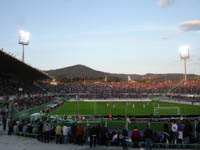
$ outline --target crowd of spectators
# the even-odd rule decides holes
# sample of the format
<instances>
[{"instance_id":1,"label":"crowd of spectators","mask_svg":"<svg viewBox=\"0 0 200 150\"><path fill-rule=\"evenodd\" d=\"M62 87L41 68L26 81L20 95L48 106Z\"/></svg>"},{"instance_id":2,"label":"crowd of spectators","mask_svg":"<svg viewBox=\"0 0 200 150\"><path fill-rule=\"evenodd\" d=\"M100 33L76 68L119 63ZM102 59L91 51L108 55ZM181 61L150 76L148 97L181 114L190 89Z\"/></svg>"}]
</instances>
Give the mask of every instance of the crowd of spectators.
<instances>
[{"instance_id":1,"label":"crowd of spectators","mask_svg":"<svg viewBox=\"0 0 200 150\"><path fill-rule=\"evenodd\" d=\"M187 99L200 99L197 95L200 95L200 80L195 79L184 82L176 81L154 82L145 82L147 83L141 82L89 82L66 84L53 85L47 84L40 84L43 88L33 85L35 84L30 84L9 79L4 77L0 77L0 96L7 96L14 95L18 96L27 94L28 95L39 94L43 94L47 91L49 92L63 94L67 95L72 98L86 98L90 99L97 98L139 98L162 95L169 92L175 97L185 98L180 95L187 94L193 95Z\"/></svg>"},{"instance_id":2,"label":"crowd of spectators","mask_svg":"<svg viewBox=\"0 0 200 150\"><path fill-rule=\"evenodd\" d=\"M163 146L163 144L170 144L174 145L179 144L192 144L196 143L199 144L200 138L200 122L198 122L195 129L190 120L180 121L174 121L169 123L167 122L163 123L163 131L152 131L149 123L143 131L139 131L136 126L138 125L134 122L131 126L135 126L133 130L127 130L126 125L120 130L113 130L109 129L104 125L99 124L97 125L92 125L88 124L84 127L82 123L74 123L66 125L66 124L57 123L57 125L53 125L48 121L44 123L41 120L38 125L33 125L25 121L20 122L10 119L8 122L8 135L13 135L11 134L20 135L33 136L38 138L39 141L47 143L54 141L58 144L66 144L71 143L81 145L90 145L90 147L96 146L96 144L101 145L109 146L110 145L121 146L125 149L127 149L127 145L133 146L133 147L137 148L141 147L141 143L146 143L146 149L148 149L153 145L154 147Z\"/></svg>"},{"instance_id":3,"label":"crowd of spectators","mask_svg":"<svg viewBox=\"0 0 200 150\"><path fill-rule=\"evenodd\" d=\"M171 85L171 81L167 82L159 83L140 83L134 82L136 83L130 82L108 82L88 83L76 83L69 85L45 85L46 89L52 92L64 94L71 94L71 96L75 95L73 96L79 95L79 97L98 98L106 98L115 97L122 98L127 97L125 98L134 97L140 97L144 96L148 94L162 93L166 91L168 89L176 83L172 84Z\"/></svg>"},{"instance_id":4,"label":"crowd of spectators","mask_svg":"<svg viewBox=\"0 0 200 150\"><path fill-rule=\"evenodd\" d=\"M172 92L178 94L200 94L200 80L190 80L186 82L183 82L173 89Z\"/></svg>"},{"instance_id":5,"label":"crowd of spectators","mask_svg":"<svg viewBox=\"0 0 200 150\"><path fill-rule=\"evenodd\" d=\"M10 102L14 104L15 108L19 110L19 111L31 108L38 106L42 106L41 105L50 103L54 101L55 99L55 97L53 96L44 96L40 97L29 97L20 99L16 99Z\"/></svg>"},{"instance_id":6,"label":"crowd of spectators","mask_svg":"<svg viewBox=\"0 0 200 150\"><path fill-rule=\"evenodd\" d=\"M105 82L83 83L75 83L68 85L51 85L45 84L42 86L48 90L46 91L50 91L55 93L66 94L72 97L85 98L139 98L152 96L157 95L157 96L168 93L170 91L171 94L180 94L178 95L185 94L190 94L195 95L200 94L200 80L189 80L186 82L175 81L155 82L150 82L146 83L140 82Z\"/></svg>"},{"instance_id":7,"label":"crowd of spectators","mask_svg":"<svg viewBox=\"0 0 200 150\"><path fill-rule=\"evenodd\" d=\"M45 92L45 91L38 87L30 83L21 82L13 79L5 78L7 77L1 77L0 75L0 96L7 96L20 95L29 94L27 95L36 94L44 94Z\"/></svg>"}]
</instances>

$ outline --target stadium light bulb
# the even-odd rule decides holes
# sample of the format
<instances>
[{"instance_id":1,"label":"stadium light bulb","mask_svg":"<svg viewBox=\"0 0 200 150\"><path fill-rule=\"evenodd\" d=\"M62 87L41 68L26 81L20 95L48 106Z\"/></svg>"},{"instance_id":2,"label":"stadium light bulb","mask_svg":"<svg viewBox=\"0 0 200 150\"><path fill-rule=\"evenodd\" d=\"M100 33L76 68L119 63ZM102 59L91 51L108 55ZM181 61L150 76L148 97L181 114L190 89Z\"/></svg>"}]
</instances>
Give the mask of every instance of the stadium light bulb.
<instances>
[{"instance_id":1,"label":"stadium light bulb","mask_svg":"<svg viewBox=\"0 0 200 150\"><path fill-rule=\"evenodd\" d=\"M30 37L30 33L28 32L26 32L22 30L21 32L20 30L20 33L19 44L28 45L29 43Z\"/></svg>"},{"instance_id":2,"label":"stadium light bulb","mask_svg":"<svg viewBox=\"0 0 200 150\"><path fill-rule=\"evenodd\" d=\"M189 57L189 46L185 45L184 45L179 48L180 52L180 55L181 59L188 59Z\"/></svg>"}]
</instances>

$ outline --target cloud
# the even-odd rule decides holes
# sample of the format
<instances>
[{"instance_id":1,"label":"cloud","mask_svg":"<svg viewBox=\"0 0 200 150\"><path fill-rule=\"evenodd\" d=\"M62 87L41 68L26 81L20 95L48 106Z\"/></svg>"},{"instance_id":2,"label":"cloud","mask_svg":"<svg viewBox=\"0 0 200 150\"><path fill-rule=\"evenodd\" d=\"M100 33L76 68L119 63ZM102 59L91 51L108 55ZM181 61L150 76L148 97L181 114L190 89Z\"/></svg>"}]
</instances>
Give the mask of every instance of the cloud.
<instances>
[{"instance_id":1,"label":"cloud","mask_svg":"<svg viewBox=\"0 0 200 150\"><path fill-rule=\"evenodd\" d=\"M200 20L193 20L191 21L186 21L179 24L179 28L180 27L182 31L187 31L185 32L190 31L200 31Z\"/></svg>"},{"instance_id":2,"label":"cloud","mask_svg":"<svg viewBox=\"0 0 200 150\"><path fill-rule=\"evenodd\" d=\"M160 7L166 7L172 4L175 0L160 0L158 4Z\"/></svg>"},{"instance_id":3,"label":"cloud","mask_svg":"<svg viewBox=\"0 0 200 150\"><path fill-rule=\"evenodd\" d=\"M160 39L168 39L170 37L166 36L160 36Z\"/></svg>"}]
</instances>

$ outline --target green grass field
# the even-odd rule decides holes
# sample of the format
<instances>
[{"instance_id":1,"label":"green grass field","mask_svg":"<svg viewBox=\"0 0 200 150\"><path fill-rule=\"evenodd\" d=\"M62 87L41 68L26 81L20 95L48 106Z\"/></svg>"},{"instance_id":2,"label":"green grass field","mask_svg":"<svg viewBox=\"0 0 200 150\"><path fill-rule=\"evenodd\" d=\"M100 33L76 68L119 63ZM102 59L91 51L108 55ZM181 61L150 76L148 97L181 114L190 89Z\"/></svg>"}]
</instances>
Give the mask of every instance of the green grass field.
<instances>
[{"instance_id":1,"label":"green grass field","mask_svg":"<svg viewBox=\"0 0 200 150\"><path fill-rule=\"evenodd\" d=\"M67 102L60 108L54 111L53 112L54 115L79 115L77 114L86 115L110 115L108 114L117 115L123 115L121 116L128 115L138 116L143 115L149 115L154 114L154 107L179 107L180 109L180 114L183 115L200 115L200 106L196 106L183 104L176 104L164 102L157 101L153 101L151 102ZM177 109L167 109L165 110L159 110L158 114L161 115L176 115L177 113Z\"/></svg>"}]
</instances>

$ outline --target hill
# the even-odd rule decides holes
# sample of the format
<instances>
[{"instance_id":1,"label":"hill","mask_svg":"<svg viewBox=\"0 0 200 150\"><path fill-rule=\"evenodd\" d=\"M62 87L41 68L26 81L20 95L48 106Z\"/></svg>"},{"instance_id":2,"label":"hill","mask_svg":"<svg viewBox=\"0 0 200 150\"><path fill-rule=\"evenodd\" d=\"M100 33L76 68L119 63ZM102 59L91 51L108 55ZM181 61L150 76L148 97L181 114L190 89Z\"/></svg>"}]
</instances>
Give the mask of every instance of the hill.
<instances>
[{"instance_id":1,"label":"hill","mask_svg":"<svg viewBox=\"0 0 200 150\"><path fill-rule=\"evenodd\" d=\"M128 74L121 74L109 73L95 70L86 66L82 65L76 65L68 67L53 70L49 70L45 72L52 77L63 79L61 78L70 79L78 78L91 79L103 79L107 76L109 78L119 79L123 81L127 81L128 79ZM151 78L152 78L152 81L161 81L174 80L178 80L183 79L183 74L174 73L164 74L155 74L147 73L149 74L142 75L134 74L130 74L131 79L134 80L138 81L147 80ZM194 78L199 76L193 74L188 74L188 79Z\"/></svg>"},{"instance_id":2,"label":"hill","mask_svg":"<svg viewBox=\"0 0 200 150\"><path fill-rule=\"evenodd\" d=\"M94 70L88 67L81 65L74 65L76 66L72 66L59 69L52 70L46 71L50 76L54 77L59 76L66 77L71 79L72 78L77 78L77 77L90 79L105 78L106 74L106 73L99 71Z\"/></svg>"}]
</instances>

